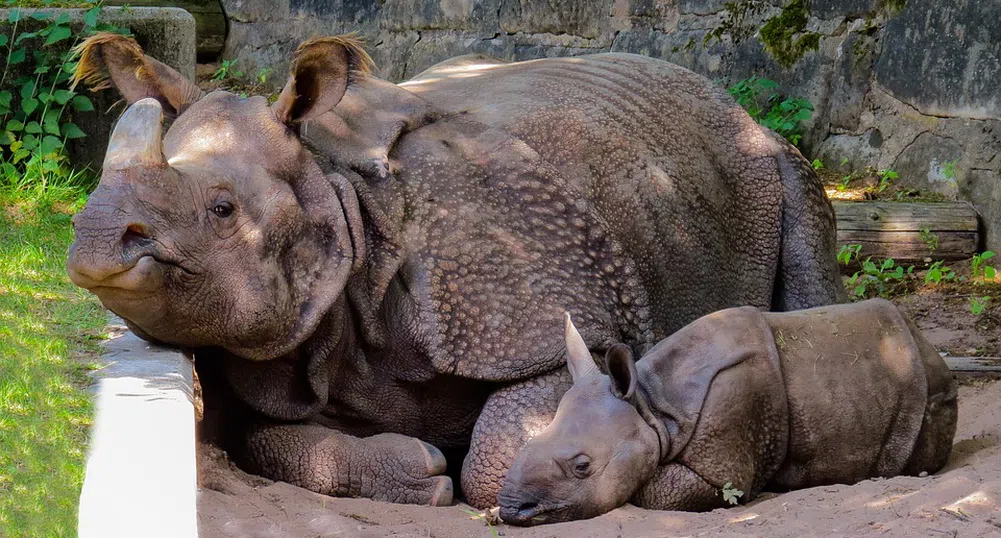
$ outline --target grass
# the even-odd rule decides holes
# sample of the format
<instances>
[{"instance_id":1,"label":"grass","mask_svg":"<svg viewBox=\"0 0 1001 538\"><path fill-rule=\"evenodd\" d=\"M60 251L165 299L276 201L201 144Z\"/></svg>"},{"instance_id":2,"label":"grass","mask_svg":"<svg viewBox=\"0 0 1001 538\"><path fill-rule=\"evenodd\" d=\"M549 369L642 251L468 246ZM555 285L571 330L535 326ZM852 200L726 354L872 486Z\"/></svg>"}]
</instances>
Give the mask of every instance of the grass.
<instances>
[{"instance_id":1,"label":"grass","mask_svg":"<svg viewBox=\"0 0 1001 538\"><path fill-rule=\"evenodd\" d=\"M33 184L0 178L0 374L0 537L75 536L77 506L83 479L87 434L93 412L85 374L92 366L106 317L99 303L86 292L72 285L64 270L66 252L72 240L70 215L83 206L85 188L76 186L82 178L70 176L58 184Z\"/></svg>"}]
</instances>

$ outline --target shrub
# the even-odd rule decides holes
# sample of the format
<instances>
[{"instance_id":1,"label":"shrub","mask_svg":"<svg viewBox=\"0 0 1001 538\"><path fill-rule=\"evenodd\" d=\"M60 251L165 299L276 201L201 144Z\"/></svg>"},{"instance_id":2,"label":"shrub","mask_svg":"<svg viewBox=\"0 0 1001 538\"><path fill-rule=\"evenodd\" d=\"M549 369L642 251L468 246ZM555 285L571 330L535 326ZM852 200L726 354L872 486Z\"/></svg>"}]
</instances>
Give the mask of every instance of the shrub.
<instances>
[{"instance_id":1,"label":"shrub","mask_svg":"<svg viewBox=\"0 0 1001 538\"><path fill-rule=\"evenodd\" d=\"M795 145L802 139L801 123L810 119L814 110L813 106L807 99L784 96L779 90L779 84L769 79L754 76L739 81L727 90L749 114L758 123L776 132Z\"/></svg>"}]
</instances>

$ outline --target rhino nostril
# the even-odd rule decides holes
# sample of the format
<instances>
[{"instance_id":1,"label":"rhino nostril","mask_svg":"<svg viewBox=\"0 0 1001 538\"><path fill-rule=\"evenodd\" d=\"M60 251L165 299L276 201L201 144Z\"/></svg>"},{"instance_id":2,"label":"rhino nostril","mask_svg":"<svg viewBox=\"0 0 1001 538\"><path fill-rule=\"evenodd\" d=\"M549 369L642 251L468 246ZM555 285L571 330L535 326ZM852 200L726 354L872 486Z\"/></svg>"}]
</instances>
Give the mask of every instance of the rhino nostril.
<instances>
[{"instance_id":1,"label":"rhino nostril","mask_svg":"<svg viewBox=\"0 0 1001 538\"><path fill-rule=\"evenodd\" d=\"M534 509L537 508L538 504L537 502L523 502L519 507L519 512L529 511Z\"/></svg>"},{"instance_id":2,"label":"rhino nostril","mask_svg":"<svg viewBox=\"0 0 1001 538\"><path fill-rule=\"evenodd\" d=\"M133 223L128 225L122 237L122 243L124 248L128 248L142 243L149 239L151 235L147 227L140 223Z\"/></svg>"}]
</instances>

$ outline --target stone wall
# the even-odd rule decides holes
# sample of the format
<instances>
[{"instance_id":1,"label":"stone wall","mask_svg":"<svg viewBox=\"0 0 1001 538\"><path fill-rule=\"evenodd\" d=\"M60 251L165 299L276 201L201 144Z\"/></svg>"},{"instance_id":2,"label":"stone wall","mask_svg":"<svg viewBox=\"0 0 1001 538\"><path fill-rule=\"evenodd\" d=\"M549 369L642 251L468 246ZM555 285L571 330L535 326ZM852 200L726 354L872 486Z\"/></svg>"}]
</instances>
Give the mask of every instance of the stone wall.
<instances>
[{"instance_id":1,"label":"stone wall","mask_svg":"<svg viewBox=\"0 0 1001 538\"><path fill-rule=\"evenodd\" d=\"M804 152L835 166L847 157L846 168L896 168L904 183L972 201L984 217L988 247L1001 251L1001 93L995 85L1001 82L1001 0L732 0L477 0L222 0L230 25L224 56L237 59L246 72L265 66L284 74L295 46L306 37L357 31L366 37L382 77L400 82L447 57L474 52L512 59L583 54L610 50L643 54L675 62L726 84L756 73L778 81L788 93L808 98L817 108L802 144Z\"/></svg>"}]
</instances>

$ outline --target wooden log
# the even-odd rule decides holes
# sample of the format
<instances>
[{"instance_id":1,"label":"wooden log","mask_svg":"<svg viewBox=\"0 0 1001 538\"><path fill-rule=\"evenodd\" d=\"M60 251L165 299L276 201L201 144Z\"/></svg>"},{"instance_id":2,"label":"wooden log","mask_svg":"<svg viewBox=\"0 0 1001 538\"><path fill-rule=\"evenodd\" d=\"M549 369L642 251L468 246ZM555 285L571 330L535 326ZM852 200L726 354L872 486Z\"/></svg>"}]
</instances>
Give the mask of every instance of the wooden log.
<instances>
[{"instance_id":1,"label":"wooden log","mask_svg":"<svg viewBox=\"0 0 1001 538\"><path fill-rule=\"evenodd\" d=\"M976 376L1001 377L1001 357L956 357L944 356L943 358L950 370L957 375Z\"/></svg>"},{"instance_id":2,"label":"wooden log","mask_svg":"<svg viewBox=\"0 0 1001 538\"><path fill-rule=\"evenodd\" d=\"M860 257L864 259L869 256L880 259L892 258L900 264L920 264L926 259L951 261L969 258L975 254L979 245L978 216L972 205L966 202L915 203L870 201L864 202L847 202L835 201L833 204L837 221L837 236L839 245L861 244ZM938 242L933 250L933 242Z\"/></svg>"},{"instance_id":3,"label":"wooden log","mask_svg":"<svg viewBox=\"0 0 1001 538\"><path fill-rule=\"evenodd\" d=\"M194 16L196 27L196 49L199 63L213 61L223 50L227 33L227 21L220 0L106 0L104 5L119 6L128 5L134 7L142 6L157 7L176 7L184 9Z\"/></svg>"}]
</instances>

